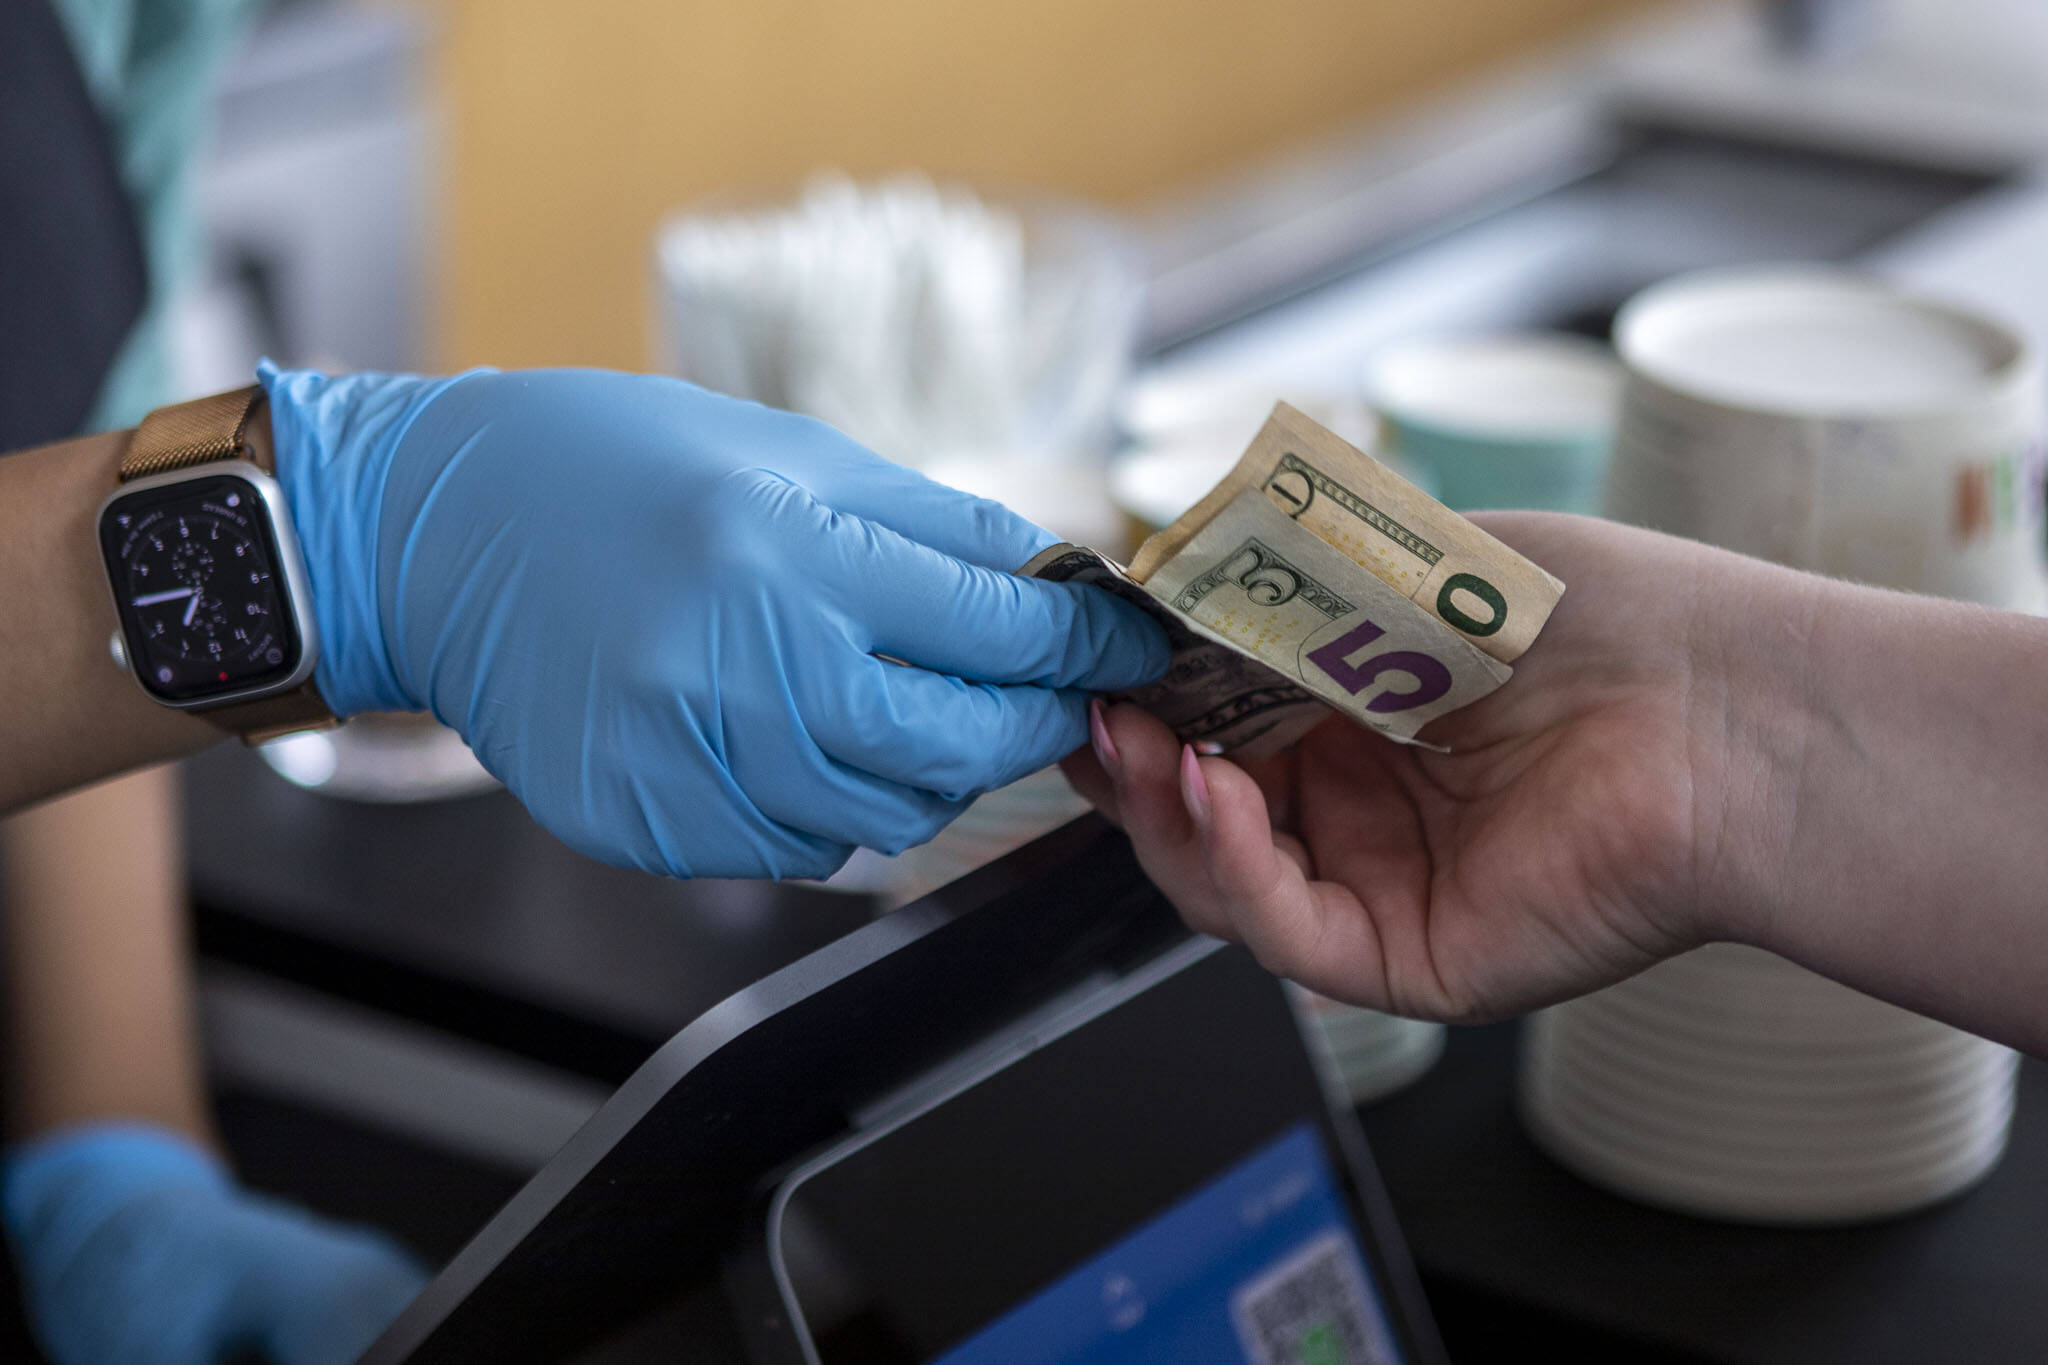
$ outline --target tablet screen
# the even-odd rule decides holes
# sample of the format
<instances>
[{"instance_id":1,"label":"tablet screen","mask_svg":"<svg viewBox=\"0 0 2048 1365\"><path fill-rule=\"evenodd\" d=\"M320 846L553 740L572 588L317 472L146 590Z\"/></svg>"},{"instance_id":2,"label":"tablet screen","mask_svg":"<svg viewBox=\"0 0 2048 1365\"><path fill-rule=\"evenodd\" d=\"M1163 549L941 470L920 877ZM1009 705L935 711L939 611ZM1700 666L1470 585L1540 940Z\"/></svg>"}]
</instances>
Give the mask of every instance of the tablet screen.
<instances>
[{"instance_id":1,"label":"tablet screen","mask_svg":"<svg viewBox=\"0 0 2048 1365\"><path fill-rule=\"evenodd\" d=\"M1413 1285L1394 1283L1387 1254L1399 1234L1371 1221L1363 1194L1371 1172L1342 1158L1339 1134L1282 989L1239 949L1218 950L1052 1036L1035 1030L1017 1056L944 1100L821 1155L787 1180L771 1243L793 1324L810 1338L820 1365L1008 1365L1018 1362L1172 1362L1176 1365L1416 1365Z\"/></svg>"},{"instance_id":2,"label":"tablet screen","mask_svg":"<svg viewBox=\"0 0 2048 1365\"><path fill-rule=\"evenodd\" d=\"M1358 1235L1315 1126L1305 1121L940 1357L936 1365L1008 1365L1027 1360L1056 1360L1086 1365L1165 1360L1188 1365L1398 1365L1402 1358L1360 1249Z\"/></svg>"}]
</instances>

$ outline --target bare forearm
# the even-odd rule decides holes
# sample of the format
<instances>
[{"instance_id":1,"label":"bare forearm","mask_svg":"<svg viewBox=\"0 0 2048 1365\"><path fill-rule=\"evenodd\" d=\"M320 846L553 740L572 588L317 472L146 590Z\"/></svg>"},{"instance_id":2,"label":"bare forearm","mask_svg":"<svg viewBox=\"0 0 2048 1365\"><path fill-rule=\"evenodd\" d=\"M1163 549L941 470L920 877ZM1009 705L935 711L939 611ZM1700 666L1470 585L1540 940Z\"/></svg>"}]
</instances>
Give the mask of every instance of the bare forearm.
<instances>
[{"instance_id":1,"label":"bare forearm","mask_svg":"<svg viewBox=\"0 0 2048 1365\"><path fill-rule=\"evenodd\" d=\"M50 445L0 458L0 610L0 657L9 661L7 699L0 707L0 814L133 767L195 751L218 739L222 733L202 720L155 704L108 660L107 646L116 624L96 546L93 521L98 504L113 488L127 433L113 433Z\"/></svg>"},{"instance_id":2,"label":"bare forearm","mask_svg":"<svg viewBox=\"0 0 2048 1365\"><path fill-rule=\"evenodd\" d=\"M1803 670L1787 678L1777 708L1796 719L1797 743L1777 745L1775 797L1759 806L1774 827L1755 842L1779 851L1748 934L1765 945L1868 991L2038 1052L2048 1052L2048 691L2048 620L1831 583L1811 596Z\"/></svg>"},{"instance_id":3,"label":"bare forearm","mask_svg":"<svg viewBox=\"0 0 2048 1365\"><path fill-rule=\"evenodd\" d=\"M167 770L157 769L99 785L0 822L0 887L4 887L7 979L7 1126L14 1140L79 1123L115 1119L151 1122L206 1140L209 1135L192 1026L189 971L174 785Z\"/></svg>"}]
</instances>

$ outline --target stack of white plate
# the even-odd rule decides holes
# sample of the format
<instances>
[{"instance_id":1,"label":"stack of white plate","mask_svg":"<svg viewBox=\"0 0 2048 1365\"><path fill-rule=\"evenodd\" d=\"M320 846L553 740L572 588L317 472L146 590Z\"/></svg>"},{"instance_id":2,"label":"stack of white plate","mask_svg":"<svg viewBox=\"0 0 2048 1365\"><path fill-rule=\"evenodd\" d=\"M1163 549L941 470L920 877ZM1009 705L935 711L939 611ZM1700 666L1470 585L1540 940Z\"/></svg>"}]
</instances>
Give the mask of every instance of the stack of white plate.
<instances>
[{"instance_id":1,"label":"stack of white plate","mask_svg":"<svg viewBox=\"0 0 2048 1365\"><path fill-rule=\"evenodd\" d=\"M1542 1012L1530 1021L1522 1062L1521 1101L1525 1122L1544 1149L1589 1180L1645 1201L1713 1217L1784 1225L1852 1221L1901 1213L1957 1193L1988 1173L2004 1149L2013 1109L2016 1056L2008 1049L1849 990L1758 949L1717 944L1660 965L1620 985Z\"/></svg>"},{"instance_id":2,"label":"stack of white plate","mask_svg":"<svg viewBox=\"0 0 2048 1365\"><path fill-rule=\"evenodd\" d=\"M1353 1105L1383 1097L1419 1078L1441 1057L1445 1044L1445 1028L1440 1024L1398 1017L1337 1002L1295 987L1305 1017L1312 1023L1307 1034L1342 1081Z\"/></svg>"}]
</instances>

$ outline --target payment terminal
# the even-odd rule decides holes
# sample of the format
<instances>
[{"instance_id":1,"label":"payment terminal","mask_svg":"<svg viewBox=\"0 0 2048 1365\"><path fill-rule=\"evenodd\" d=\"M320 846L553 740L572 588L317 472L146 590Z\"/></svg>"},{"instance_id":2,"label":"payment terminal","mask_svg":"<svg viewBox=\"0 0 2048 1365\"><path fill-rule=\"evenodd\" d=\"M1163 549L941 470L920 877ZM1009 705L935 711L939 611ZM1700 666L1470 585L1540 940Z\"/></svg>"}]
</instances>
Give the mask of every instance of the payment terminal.
<instances>
[{"instance_id":1,"label":"payment terminal","mask_svg":"<svg viewBox=\"0 0 2048 1365\"><path fill-rule=\"evenodd\" d=\"M1353 1117L1313 1064L1287 991L1239 950L1188 933L1139 871L1122 837L1091 816L810 956L712 1010L659 1052L451 1264L365 1358L368 1362L725 1360L763 1365L1125 1365L1441 1365L1441 1347Z\"/></svg>"}]
</instances>

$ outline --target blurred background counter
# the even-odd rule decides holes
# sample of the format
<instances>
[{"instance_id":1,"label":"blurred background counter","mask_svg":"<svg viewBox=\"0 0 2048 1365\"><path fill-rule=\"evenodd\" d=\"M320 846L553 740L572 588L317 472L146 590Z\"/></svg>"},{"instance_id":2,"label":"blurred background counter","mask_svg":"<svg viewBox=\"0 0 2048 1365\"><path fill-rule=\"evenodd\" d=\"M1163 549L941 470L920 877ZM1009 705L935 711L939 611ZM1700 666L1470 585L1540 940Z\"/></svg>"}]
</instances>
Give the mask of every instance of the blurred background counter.
<instances>
[{"instance_id":1,"label":"blurred background counter","mask_svg":"<svg viewBox=\"0 0 2048 1365\"><path fill-rule=\"evenodd\" d=\"M1387 328L1466 325L1451 307L1566 321L1672 271L1707 262L1866 251L1993 181L2022 179L2048 155L2048 81L2039 7L2022 0L1695 0L1459 0L1428 7L1298 0L1249 17L1232 5L1183 4L1168 23L1141 0L1043 6L1007 16L896 0L850 12L815 4L731 8L619 2L603 18L533 0L281 0L229 77L203 183L214 269L188 311L187 368L231 367L251 342L337 365L650 364L649 247L663 217L705 197L774 193L823 168L871 179L914 167L943 181L1086 199L1134 216L1152 260L1149 342L1155 349L1468 226L1511 227L1525 260L1468 275L1462 295L1374 300ZM2007 292L2042 302L2048 273L2037 261ZM1361 311L1342 293L1321 297L1327 310ZM1533 202L1547 212L1496 218Z\"/></svg>"}]
</instances>

